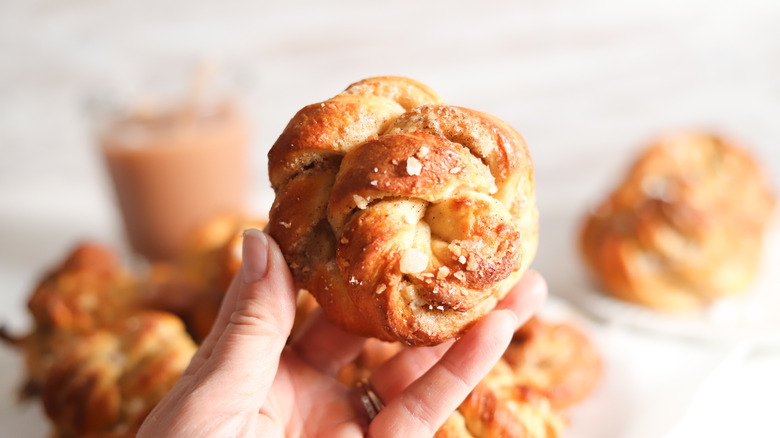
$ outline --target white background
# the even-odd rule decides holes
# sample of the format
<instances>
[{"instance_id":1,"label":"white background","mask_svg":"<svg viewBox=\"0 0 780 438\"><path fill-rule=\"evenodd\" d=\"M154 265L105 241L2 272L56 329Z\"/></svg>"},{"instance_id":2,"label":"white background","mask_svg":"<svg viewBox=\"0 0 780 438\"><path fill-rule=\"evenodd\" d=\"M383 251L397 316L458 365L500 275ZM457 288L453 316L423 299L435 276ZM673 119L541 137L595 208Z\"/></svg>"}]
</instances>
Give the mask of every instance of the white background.
<instances>
[{"instance_id":1,"label":"white background","mask_svg":"<svg viewBox=\"0 0 780 438\"><path fill-rule=\"evenodd\" d=\"M80 240L91 237L122 247L121 227L104 169L92 141L87 110L89 99L108 93L125 96L148 88L151 83L186 81L186 73L200 60L220 63L230 88L240 93L253 125L252 206L260 214L268 209L272 197L267 179L265 154L290 117L302 106L331 97L352 82L374 75L401 74L426 82L450 103L490 112L507 121L525 136L534 157L541 222L540 248L534 267L545 275L555 296L569 296L587 285L572 241L582 215L617 179L637 152L657 135L682 128L706 129L741 139L767 167L776 188L780 187L780 2L751 0L577 1L573 0L336 2L189 1L5 0L0 5L0 323L18 332L30 327L25 301L38 276ZM701 342L593 319L574 311L602 349L606 359L605 381L591 400L573 411L569 437L777 436L780 355L773 346L756 349L740 343ZM0 428L5 436L43 438L48 428L37 406L17 406L12 393L21 376L21 363L15 352L0 346ZM554 298L546 311L573 311ZM780 284L770 281L767 287L780 294Z\"/></svg>"}]
</instances>

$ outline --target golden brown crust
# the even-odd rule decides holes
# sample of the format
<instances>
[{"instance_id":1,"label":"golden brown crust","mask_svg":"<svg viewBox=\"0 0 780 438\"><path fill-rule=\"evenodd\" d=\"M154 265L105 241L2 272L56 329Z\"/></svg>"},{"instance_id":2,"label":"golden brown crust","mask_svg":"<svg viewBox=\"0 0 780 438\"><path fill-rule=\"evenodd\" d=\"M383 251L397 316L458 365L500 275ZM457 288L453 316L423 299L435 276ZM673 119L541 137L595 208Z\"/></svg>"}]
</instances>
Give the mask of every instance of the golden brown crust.
<instances>
[{"instance_id":1,"label":"golden brown crust","mask_svg":"<svg viewBox=\"0 0 780 438\"><path fill-rule=\"evenodd\" d=\"M47 414L63 436L80 436L90 433L107 433L117 429L137 428L155 405L170 389L188 364L196 348L180 320L172 314L147 311L138 313L110 326L92 331L70 339L68 343L59 347L57 361L48 372L43 388L42 399Z\"/></svg>"},{"instance_id":2,"label":"golden brown crust","mask_svg":"<svg viewBox=\"0 0 780 438\"><path fill-rule=\"evenodd\" d=\"M239 215L228 215L215 218L202 226L188 239L186 249L177 261L169 262L158 262L153 264L140 292L142 307L168 311L179 315L184 321L196 341L201 342L209 332L215 320L223 298L233 278L241 267L243 232L247 228L264 229L266 220Z\"/></svg>"},{"instance_id":3,"label":"golden brown crust","mask_svg":"<svg viewBox=\"0 0 780 438\"><path fill-rule=\"evenodd\" d=\"M123 270L115 254L107 248L93 242L86 242L76 246L62 264L43 278L29 299L28 306L37 326L46 330L67 330L80 331L89 330L132 310L135 304L132 292L135 285L129 274Z\"/></svg>"},{"instance_id":4,"label":"golden brown crust","mask_svg":"<svg viewBox=\"0 0 780 438\"><path fill-rule=\"evenodd\" d=\"M592 343L582 331L567 323L548 323L534 317L517 331L503 357L512 370L516 382L529 388L548 399L553 409L562 409L581 401L594 390L602 375L602 364L600 355Z\"/></svg>"},{"instance_id":5,"label":"golden brown crust","mask_svg":"<svg viewBox=\"0 0 780 438\"><path fill-rule=\"evenodd\" d=\"M565 423L560 413L554 410L547 399L529 387L517 382L515 374L511 368L505 361L501 360L475 388L458 408L458 412L464 419L466 428L472 436L482 438L526 437L533 438L555 438L561 434Z\"/></svg>"},{"instance_id":6,"label":"golden brown crust","mask_svg":"<svg viewBox=\"0 0 780 438\"><path fill-rule=\"evenodd\" d=\"M409 78L396 76L382 76L365 79L352 84L342 93L346 95L353 94L361 96L373 95L385 98L394 101L407 111L427 104L444 102L440 96L431 88L425 84Z\"/></svg>"},{"instance_id":7,"label":"golden brown crust","mask_svg":"<svg viewBox=\"0 0 780 438\"><path fill-rule=\"evenodd\" d=\"M442 426L436 431L435 438L476 438L468 429L464 418L458 410L457 410L450 415Z\"/></svg>"},{"instance_id":8,"label":"golden brown crust","mask_svg":"<svg viewBox=\"0 0 780 438\"><path fill-rule=\"evenodd\" d=\"M358 82L330 100L305 107L294 116L269 153L269 175L277 196L270 212L268 232L278 241L290 267L297 286L314 294L327 316L349 331L390 341L400 340L412 345L436 344L454 336L494 306L529 265L536 251L537 225L532 164L524 139L504 122L481 112L445 105L429 87L404 77L379 77Z\"/></svg>"},{"instance_id":9,"label":"golden brown crust","mask_svg":"<svg viewBox=\"0 0 780 438\"><path fill-rule=\"evenodd\" d=\"M720 137L696 133L682 133L661 139L645 150L617 189L585 219L579 243L586 261L607 292L619 298L664 310L683 310L701 307L719 297L738 293L746 289L754 277L759 261L764 230L771 216L775 203L767 178L760 166L737 143Z\"/></svg>"},{"instance_id":10,"label":"golden brown crust","mask_svg":"<svg viewBox=\"0 0 780 438\"><path fill-rule=\"evenodd\" d=\"M44 276L36 286L28 302L28 308L35 322L35 330L26 336L16 339L15 344L24 352L27 371L27 380L21 393L24 397L38 395L42 389L43 383L51 367L58 362L60 348L71 338L103 326L126 316L138 310L138 303L134 292L136 285L135 279L123 269L116 255L108 248L93 242L78 244L59 265Z\"/></svg>"}]
</instances>

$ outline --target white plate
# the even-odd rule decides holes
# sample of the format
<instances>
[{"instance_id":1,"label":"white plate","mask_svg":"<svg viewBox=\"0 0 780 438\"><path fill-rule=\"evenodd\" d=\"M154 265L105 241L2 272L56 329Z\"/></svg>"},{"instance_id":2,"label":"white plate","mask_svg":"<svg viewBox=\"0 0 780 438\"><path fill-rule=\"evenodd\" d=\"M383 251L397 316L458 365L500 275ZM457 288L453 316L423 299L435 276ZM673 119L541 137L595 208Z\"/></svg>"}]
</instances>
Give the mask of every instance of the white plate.
<instances>
[{"instance_id":1,"label":"white plate","mask_svg":"<svg viewBox=\"0 0 780 438\"><path fill-rule=\"evenodd\" d=\"M715 373L724 362L746 350L727 345L714 346L709 344L681 342L652 332L635 332L614 324L602 324L588 318L571 305L552 295L540 313L548 321L566 321L582 328L601 353L603 369L601 380L593 392L584 400L564 411L570 423L563 434L567 438L616 437L629 438L653 438L664 437L683 421L702 386L717 377Z\"/></svg>"}]
</instances>

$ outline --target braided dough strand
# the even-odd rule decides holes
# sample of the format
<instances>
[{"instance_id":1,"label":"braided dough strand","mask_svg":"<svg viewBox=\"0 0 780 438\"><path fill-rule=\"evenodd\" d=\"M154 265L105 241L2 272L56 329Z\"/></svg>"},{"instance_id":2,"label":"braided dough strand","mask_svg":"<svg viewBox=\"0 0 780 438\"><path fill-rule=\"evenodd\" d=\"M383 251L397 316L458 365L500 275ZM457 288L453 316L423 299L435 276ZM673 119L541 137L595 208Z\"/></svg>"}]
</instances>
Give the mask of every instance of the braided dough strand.
<instances>
[{"instance_id":1,"label":"braided dough strand","mask_svg":"<svg viewBox=\"0 0 780 438\"><path fill-rule=\"evenodd\" d=\"M269 175L277 197L270 213L269 233L279 242L298 286L314 294L327 316L349 331L386 340L400 340L413 345L435 344L451 338L492 308L530 264L536 249L538 214L535 205L532 162L523 138L505 123L492 116L472 110L446 105L432 89L416 81L398 77L379 77L357 82L327 101L305 107L294 116L269 153Z\"/></svg>"}]
</instances>

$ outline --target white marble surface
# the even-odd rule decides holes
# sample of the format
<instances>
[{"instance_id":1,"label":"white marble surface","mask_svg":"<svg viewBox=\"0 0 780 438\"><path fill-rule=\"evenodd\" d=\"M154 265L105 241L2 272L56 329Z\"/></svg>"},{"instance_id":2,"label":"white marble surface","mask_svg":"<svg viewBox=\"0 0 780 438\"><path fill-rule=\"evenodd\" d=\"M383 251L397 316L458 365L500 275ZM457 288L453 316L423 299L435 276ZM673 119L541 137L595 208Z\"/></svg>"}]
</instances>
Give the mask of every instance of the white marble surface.
<instances>
[{"instance_id":1,"label":"white marble surface","mask_svg":"<svg viewBox=\"0 0 780 438\"><path fill-rule=\"evenodd\" d=\"M240 91L253 123L253 207L262 212L271 202L264 155L288 120L303 105L330 97L355 80L375 75L400 73L430 84L449 102L490 112L506 120L525 136L535 161L542 226L540 251L533 266L547 276L552 293L562 295L583 281L570 237L586 207L610 186L639 148L659 133L680 128L712 129L744 140L770 171L776 188L780 183L780 2L745 0L578 1L574 0L383 2L291 2L160 0L155 2L82 0L4 0L0 8L0 323L22 332L29 326L25 300L37 276L81 238L96 238L122 246L121 229L104 171L92 144L85 108L87 100L102 93L133 93L158 80L172 82L201 59L220 61L232 87ZM592 399L573 411L569 437L776 436L779 352L736 344L705 344L582 318L607 357L607 379ZM0 346L0 429L14 437L44 437L48 428L37 406L18 407L11 394L20 374L20 360L8 349Z\"/></svg>"}]
</instances>

